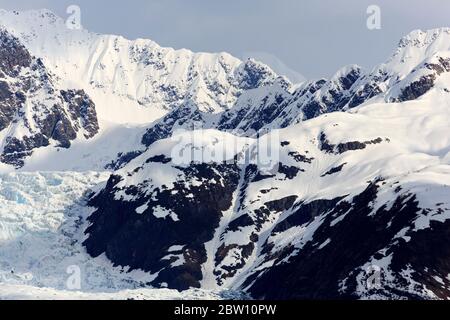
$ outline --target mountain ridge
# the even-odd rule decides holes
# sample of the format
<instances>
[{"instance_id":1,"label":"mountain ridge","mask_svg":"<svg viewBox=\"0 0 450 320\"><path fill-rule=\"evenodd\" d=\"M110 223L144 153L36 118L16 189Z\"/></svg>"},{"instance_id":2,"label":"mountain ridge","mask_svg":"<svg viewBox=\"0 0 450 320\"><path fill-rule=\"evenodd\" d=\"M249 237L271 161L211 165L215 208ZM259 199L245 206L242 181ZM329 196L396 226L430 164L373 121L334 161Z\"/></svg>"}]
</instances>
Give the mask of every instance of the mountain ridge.
<instances>
[{"instance_id":1,"label":"mountain ridge","mask_svg":"<svg viewBox=\"0 0 450 320\"><path fill-rule=\"evenodd\" d=\"M2 24L24 44L32 54L42 59L46 67L54 74L53 80L58 87L83 90L95 104L100 137L106 132L125 126L133 125L139 133L143 125L148 127L140 143L133 146L122 145L110 155L108 161L101 160L97 166L117 168L123 165L124 160L143 151L147 146L161 138L167 138L176 130L194 128L214 128L245 136L256 136L331 112L350 110L370 100L376 101L383 99L393 101L418 98L429 90L443 73L447 72L447 63L437 55L435 60L420 66L427 55L449 49L446 41L449 34L449 28L433 29L427 32L414 31L400 40L398 48L388 61L368 72L355 65L342 68L330 79L313 80L294 87L287 79L275 75L269 67L252 60L242 61L227 54L197 54L187 50L176 50L161 47L150 40L138 39L134 41L111 35L103 36L83 30L68 30L63 20L48 10L21 12L10 12L1 10ZM173 81L181 65L193 65L193 80L180 86ZM417 67L415 79L404 79ZM176 62L184 53L189 58ZM181 78L189 77L185 67ZM213 72L206 71L211 62ZM165 64L173 64L168 70ZM163 57L173 55L175 59ZM153 80L145 80L149 75Z\"/></svg>"},{"instance_id":2,"label":"mountain ridge","mask_svg":"<svg viewBox=\"0 0 450 320\"><path fill-rule=\"evenodd\" d=\"M99 183L82 199L74 200L80 214L70 211L70 230L78 235L73 241L96 261L105 258L115 267L144 277L146 286L183 290L198 288L212 290L233 289L260 299L445 299L450 297L450 252L444 244L449 241L450 209L450 28L413 32L401 39L391 58L367 72L357 65L344 66L332 78L307 81L296 86L255 60L241 61L226 54L207 54L163 48L150 40L129 41L118 36L100 36L84 30L68 30L59 17L46 10L24 13L0 11L0 137L2 144L1 162L9 164L5 199L29 210L31 201L23 188L16 188L16 180L31 181L45 194L49 189L62 191L60 179L66 180L74 197L87 191L78 186ZM15 172L28 171L79 171L70 175L24 173L16 177ZM380 285L370 283L375 267Z\"/></svg>"}]
</instances>

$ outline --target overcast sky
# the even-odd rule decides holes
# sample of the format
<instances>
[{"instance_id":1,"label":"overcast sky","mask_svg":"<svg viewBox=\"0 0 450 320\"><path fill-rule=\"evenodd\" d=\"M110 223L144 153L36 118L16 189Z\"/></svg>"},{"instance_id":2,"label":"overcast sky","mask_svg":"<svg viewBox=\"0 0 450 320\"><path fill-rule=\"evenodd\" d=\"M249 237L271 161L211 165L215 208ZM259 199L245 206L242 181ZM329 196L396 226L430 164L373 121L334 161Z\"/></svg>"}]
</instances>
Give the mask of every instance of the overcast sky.
<instances>
[{"instance_id":1,"label":"overcast sky","mask_svg":"<svg viewBox=\"0 0 450 320\"><path fill-rule=\"evenodd\" d=\"M65 17L67 5L76 4L82 8L82 24L87 29L101 33L119 34L131 39L138 38L149 38L164 46L211 52L226 51L240 58L252 55L275 65L277 69L291 69L292 77L303 75L308 78L328 77L344 65L356 63L366 68L370 68L383 61L389 56L402 36L415 29L427 29L445 26L450 26L450 1L444 0L267 0L132 0L125 1L103 0L0 0L0 8L16 10L47 8ZM367 16L366 8L373 3L381 8L381 30L371 30L366 27Z\"/></svg>"}]
</instances>

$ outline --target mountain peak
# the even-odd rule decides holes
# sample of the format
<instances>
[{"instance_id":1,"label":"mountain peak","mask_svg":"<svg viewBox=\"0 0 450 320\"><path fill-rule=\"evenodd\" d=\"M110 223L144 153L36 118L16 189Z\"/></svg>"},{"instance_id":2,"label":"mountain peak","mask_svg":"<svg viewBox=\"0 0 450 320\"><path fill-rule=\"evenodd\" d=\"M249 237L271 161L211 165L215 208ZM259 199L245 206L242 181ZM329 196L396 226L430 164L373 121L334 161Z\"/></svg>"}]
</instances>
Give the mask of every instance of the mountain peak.
<instances>
[{"instance_id":1,"label":"mountain peak","mask_svg":"<svg viewBox=\"0 0 450 320\"><path fill-rule=\"evenodd\" d=\"M403 79L419 65L425 60L439 52L450 51L450 28L438 28L425 31L419 30L414 30L400 40L397 49L387 62L382 64L375 69L375 72L382 74L388 73L395 76L398 79Z\"/></svg>"},{"instance_id":2,"label":"mountain peak","mask_svg":"<svg viewBox=\"0 0 450 320\"><path fill-rule=\"evenodd\" d=\"M450 38L450 28L446 27L438 28L423 31L419 29L414 30L407 35L402 38L399 43L399 47L401 48L410 47L408 46L422 47L427 46L433 43L437 40L442 37ZM448 41L447 44L448 47Z\"/></svg>"},{"instance_id":3,"label":"mountain peak","mask_svg":"<svg viewBox=\"0 0 450 320\"><path fill-rule=\"evenodd\" d=\"M335 73L331 79L332 80L338 80L346 77L351 74L359 74L363 72L362 67L361 67L358 65L354 64L350 64L341 68Z\"/></svg>"},{"instance_id":4,"label":"mountain peak","mask_svg":"<svg viewBox=\"0 0 450 320\"><path fill-rule=\"evenodd\" d=\"M105 95L113 95L121 100L114 113L109 105L98 104L100 118L113 123L123 123L122 109L125 105L131 109L141 111L144 116L134 117L126 122L135 123L150 123L168 111L182 104L187 100L192 99L204 109L213 112L220 112L235 101L242 91L272 84L279 76L267 66L253 60L243 61L225 53L195 53L186 49L165 48L150 40L141 39L129 40L120 36L95 34L85 29L75 30L67 27L65 21L49 10L39 10L19 12L0 10L0 25L21 41L32 55L42 58L46 66L53 72L64 87L85 88L95 101L102 100ZM151 108L157 112L150 112Z\"/></svg>"},{"instance_id":5,"label":"mountain peak","mask_svg":"<svg viewBox=\"0 0 450 320\"><path fill-rule=\"evenodd\" d=\"M34 28L39 26L41 28L47 28L50 26L63 26L65 23L63 19L53 12L47 9L32 10L18 11L11 11L0 9L0 16L2 23L10 23L12 22L26 24L30 27Z\"/></svg>"}]
</instances>

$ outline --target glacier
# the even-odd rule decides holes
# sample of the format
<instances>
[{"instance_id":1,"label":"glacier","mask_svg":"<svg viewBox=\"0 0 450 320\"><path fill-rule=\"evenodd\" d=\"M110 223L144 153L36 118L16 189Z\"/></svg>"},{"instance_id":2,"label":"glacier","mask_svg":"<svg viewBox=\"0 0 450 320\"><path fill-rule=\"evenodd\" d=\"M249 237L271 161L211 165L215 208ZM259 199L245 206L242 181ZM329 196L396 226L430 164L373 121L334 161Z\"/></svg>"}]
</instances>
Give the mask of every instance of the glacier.
<instances>
[{"instance_id":1,"label":"glacier","mask_svg":"<svg viewBox=\"0 0 450 320\"><path fill-rule=\"evenodd\" d=\"M227 292L222 290L212 291L194 289L183 292L166 289L152 289L146 284L155 277L139 271L128 272L127 268L115 267L105 256L93 259L88 255L82 244L87 217L93 209L86 207L86 195L110 176L107 172L66 172L41 172L0 174L0 299L101 299L118 299L177 300L220 299L241 296L237 293ZM67 285L72 265L80 269L81 287L72 289Z\"/></svg>"}]
</instances>

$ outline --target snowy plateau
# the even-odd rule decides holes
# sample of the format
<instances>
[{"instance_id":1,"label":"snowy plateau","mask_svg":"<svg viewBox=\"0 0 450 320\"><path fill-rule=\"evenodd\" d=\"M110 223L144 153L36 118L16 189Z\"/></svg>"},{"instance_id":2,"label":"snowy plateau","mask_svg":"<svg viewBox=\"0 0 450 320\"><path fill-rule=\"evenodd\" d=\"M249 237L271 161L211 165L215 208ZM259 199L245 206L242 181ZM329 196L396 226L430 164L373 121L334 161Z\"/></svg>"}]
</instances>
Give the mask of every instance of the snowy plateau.
<instances>
[{"instance_id":1,"label":"snowy plateau","mask_svg":"<svg viewBox=\"0 0 450 320\"><path fill-rule=\"evenodd\" d=\"M295 83L254 59L242 61L226 53L199 53L162 47L148 39L127 40L122 37L68 29L63 20L48 10L16 12L0 10L0 299L392 299L450 299L450 153L450 28L414 31L402 38L387 61L369 71L355 65L342 67L332 78ZM268 140L278 142L267 144L269 154L278 154L269 168L253 157L261 143ZM195 161L178 161L175 151L226 156Z\"/></svg>"}]
</instances>

